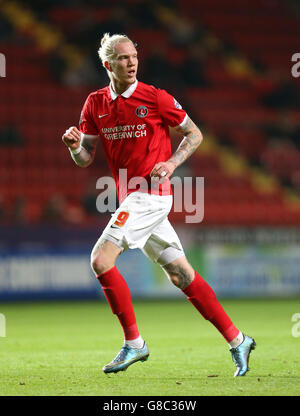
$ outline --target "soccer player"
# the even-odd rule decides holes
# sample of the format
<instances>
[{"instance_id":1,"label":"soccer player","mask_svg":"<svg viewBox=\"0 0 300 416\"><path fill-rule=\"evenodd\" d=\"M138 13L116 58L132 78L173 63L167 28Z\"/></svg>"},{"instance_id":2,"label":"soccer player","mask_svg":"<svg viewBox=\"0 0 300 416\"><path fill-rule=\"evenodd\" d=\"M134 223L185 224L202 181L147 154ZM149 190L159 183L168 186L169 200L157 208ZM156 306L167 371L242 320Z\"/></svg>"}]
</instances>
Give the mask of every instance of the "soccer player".
<instances>
[{"instance_id":1,"label":"soccer player","mask_svg":"<svg viewBox=\"0 0 300 416\"><path fill-rule=\"evenodd\" d=\"M110 85L90 94L83 107L78 128L73 126L66 130L62 138L77 165L83 167L89 166L93 161L98 141L101 140L111 171L116 183L120 205L113 215L93 249L91 255L91 266L102 288L113 313L117 316L124 332L124 343L120 351L112 361L102 368L105 373L124 371L134 362L148 360L149 350L138 329L130 292L125 280L114 264L120 254L129 248L140 248L144 254L163 268L172 283L180 289L203 317L211 322L229 344L232 357L236 367L234 376L244 376L248 370L249 353L255 348L255 341L236 328L218 301L213 290L188 262L178 236L168 220L168 215L172 205L172 196L169 178L177 167L189 157L201 143L202 135L199 129L175 99L164 90L137 81L138 58L135 44L125 35L116 34L111 36L107 33L103 36L98 53L110 79ZM184 137L175 153L171 154L169 126L173 127ZM127 181L120 175L126 171Z\"/></svg>"}]
</instances>

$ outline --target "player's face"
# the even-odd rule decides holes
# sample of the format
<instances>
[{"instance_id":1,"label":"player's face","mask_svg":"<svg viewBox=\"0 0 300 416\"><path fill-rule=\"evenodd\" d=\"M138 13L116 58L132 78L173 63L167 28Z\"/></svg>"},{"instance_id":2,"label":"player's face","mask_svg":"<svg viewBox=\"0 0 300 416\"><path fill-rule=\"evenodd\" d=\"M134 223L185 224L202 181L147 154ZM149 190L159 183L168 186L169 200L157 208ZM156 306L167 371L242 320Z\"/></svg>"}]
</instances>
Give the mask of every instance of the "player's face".
<instances>
[{"instance_id":1,"label":"player's face","mask_svg":"<svg viewBox=\"0 0 300 416\"><path fill-rule=\"evenodd\" d=\"M131 84L135 82L137 73L138 63L137 52L135 47L132 42L124 42L116 45L115 50L117 57L111 65L112 75L115 80L121 84Z\"/></svg>"}]
</instances>

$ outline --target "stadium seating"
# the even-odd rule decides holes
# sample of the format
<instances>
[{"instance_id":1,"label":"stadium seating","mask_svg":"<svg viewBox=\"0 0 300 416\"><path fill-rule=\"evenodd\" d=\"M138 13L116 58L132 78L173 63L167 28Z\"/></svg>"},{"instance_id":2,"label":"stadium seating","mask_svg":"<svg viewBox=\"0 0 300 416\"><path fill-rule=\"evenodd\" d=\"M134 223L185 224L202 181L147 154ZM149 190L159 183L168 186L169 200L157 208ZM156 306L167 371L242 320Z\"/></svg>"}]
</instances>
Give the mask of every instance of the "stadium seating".
<instances>
[{"instance_id":1,"label":"stadium seating","mask_svg":"<svg viewBox=\"0 0 300 416\"><path fill-rule=\"evenodd\" d=\"M261 91L255 83L262 75L255 72L237 76L222 49L206 55L204 71L209 86L193 88L175 85L180 94L184 94L185 100L193 116L205 133L206 129L214 134L216 144L211 151L199 150L189 161L194 176L203 176L205 180L205 214L204 225L254 225L295 224L300 220L300 204L289 204L285 197L285 189L279 184L288 181L297 193L300 189L300 155L298 150L288 143L277 147L272 147L262 128L264 123L273 123L278 117L278 110L265 107L261 102ZM46 205L53 195L63 194L70 206L81 207L81 201L89 183L100 176L109 174L103 151L98 151L95 164L88 169L76 169L65 147L61 142L61 136L67 127L77 124L82 105L91 88L84 86L68 86L54 81L48 66L49 52L39 48L29 33L25 33L22 45L18 40L0 43L1 51L7 58L9 75L0 85L0 126L14 125L24 141L21 146L1 146L0 194L5 197L7 206L11 207L19 196L26 196L28 221L39 222ZM191 22L199 22L222 42L227 41L232 43L240 55L246 59L250 69L257 60L269 71L289 64L292 51L296 51L299 44L299 26L286 7L280 3L260 0L246 1L203 0L200 7L197 0L177 0L178 12L189 18ZM169 44L169 29L162 27L158 30L139 27L129 32L132 37L139 40L141 58L146 59L157 43L164 46L168 52L168 58L174 67L185 61L186 49ZM222 148L224 144L244 158L249 169L236 175L226 170ZM63 6L49 8L48 23L67 36L65 23L70 20L70 9ZM250 169L252 163L259 164L266 172L278 181L275 189L264 191L257 186ZM96 6L95 15L100 22L107 18L107 9ZM183 221L186 214L172 212L171 217L174 221ZM298 124L300 110L294 109L290 113ZM80 8L72 8L72 16L80 15ZM91 220L86 216L80 219L83 225Z\"/></svg>"}]
</instances>

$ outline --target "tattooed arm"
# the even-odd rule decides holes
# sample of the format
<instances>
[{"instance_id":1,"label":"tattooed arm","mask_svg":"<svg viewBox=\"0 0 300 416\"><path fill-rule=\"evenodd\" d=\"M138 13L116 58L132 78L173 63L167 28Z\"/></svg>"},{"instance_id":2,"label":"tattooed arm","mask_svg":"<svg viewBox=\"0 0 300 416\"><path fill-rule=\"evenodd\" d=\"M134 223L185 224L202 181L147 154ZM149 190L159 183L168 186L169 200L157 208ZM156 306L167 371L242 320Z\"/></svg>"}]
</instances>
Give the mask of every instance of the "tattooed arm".
<instances>
[{"instance_id":1,"label":"tattooed arm","mask_svg":"<svg viewBox=\"0 0 300 416\"><path fill-rule=\"evenodd\" d=\"M188 117L186 123L182 126L178 126L174 129L185 136L176 151L171 157L168 161L175 165L175 168L182 164L196 149L200 144L202 142L203 138L202 134L199 129L192 120Z\"/></svg>"},{"instance_id":2,"label":"tattooed arm","mask_svg":"<svg viewBox=\"0 0 300 416\"><path fill-rule=\"evenodd\" d=\"M199 129L192 120L188 117L186 122L181 126L179 125L174 129L185 136L181 142L179 146L175 152L168 161L164 162L157 163L154 167L150 175L160 178L169 178L177 167L181 165L196 149L200 144L202 142L203 138L202 134ZM164 181L160 181L161 183Z\"/></svg>"}]
</instances>

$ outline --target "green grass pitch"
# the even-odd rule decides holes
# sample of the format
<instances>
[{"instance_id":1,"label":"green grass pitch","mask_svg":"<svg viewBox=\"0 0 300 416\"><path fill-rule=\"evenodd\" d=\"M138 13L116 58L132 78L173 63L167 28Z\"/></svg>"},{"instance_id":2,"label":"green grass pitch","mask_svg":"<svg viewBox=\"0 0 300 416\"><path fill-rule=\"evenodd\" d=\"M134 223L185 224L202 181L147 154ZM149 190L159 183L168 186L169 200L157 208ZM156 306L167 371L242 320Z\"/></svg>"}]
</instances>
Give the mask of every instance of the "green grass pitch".
<instances>
[{"instance_id":1,"label":"green grass pitch","mask_svg":"<svg viewBox=\"0 0 300 416\"><path fill-rule=\"evenodd\" d=\"M117 374L105 375L100 368L114 357L122 345L123 335L116 317L112 315L108 305L101 301L26 303L0 303L0 312L6 316L6 338L0 338L0 395L45 396L82 396L210 396L214 395L235 396L286 395L300 396L300 337L292 337L292 315L300 312L300 299L272 300L225 300L221 302L235 324L243 331L255 338L258 347L251 353L250 366L251 370L245 377L233 378L234 367L228 347L222 337L209 322L204 320L188 301L182 299L174 301L133 301L140 330L150 349L149 361L136 363L125 371Z\"/></svg>"}]
</instances>

